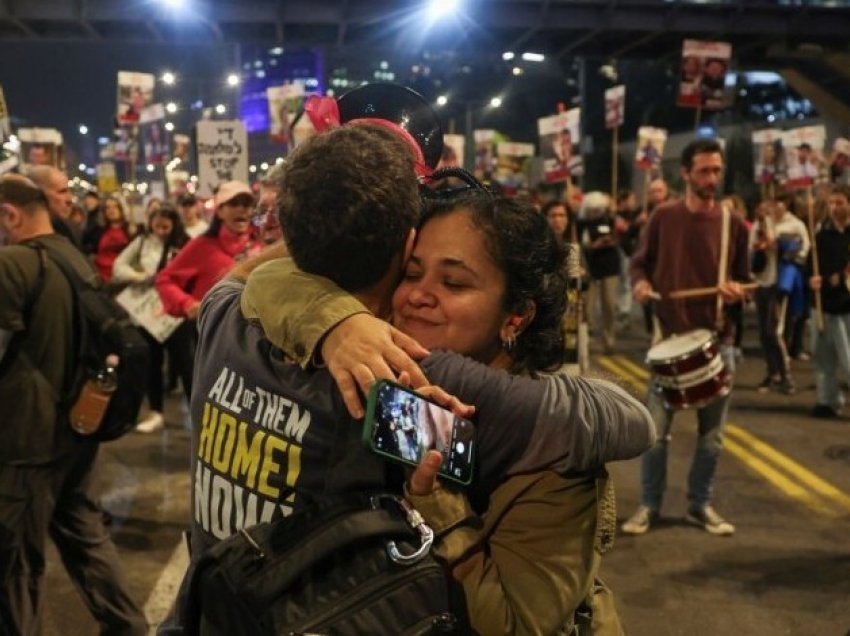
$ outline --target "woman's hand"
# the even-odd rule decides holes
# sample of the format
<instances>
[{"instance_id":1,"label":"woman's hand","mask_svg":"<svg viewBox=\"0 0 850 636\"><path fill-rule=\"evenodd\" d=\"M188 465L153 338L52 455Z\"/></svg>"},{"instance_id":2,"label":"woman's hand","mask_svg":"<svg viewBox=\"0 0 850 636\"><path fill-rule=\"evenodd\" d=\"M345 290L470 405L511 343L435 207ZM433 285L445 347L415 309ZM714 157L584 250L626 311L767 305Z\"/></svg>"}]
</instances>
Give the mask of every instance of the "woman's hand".
<instances>
[{"instance_id":1,"label":"woman's hand","mask_svg":"<svg viewBox=\"0 0 850 636\"><path fill-rule=\"evenodd\" d=\"M406 373L410 385L416 388L427 384L427 380L415 360L421 360L430 353L414 339L402 333L386 322L366 313L360 313L347 318L334 327L325 338L321 346L321 356L340 390L349 413L356 419L363 417L364 413L358 389L366 394L377 379L398 380L400 373Z\"/></svg>"}]
</instances>

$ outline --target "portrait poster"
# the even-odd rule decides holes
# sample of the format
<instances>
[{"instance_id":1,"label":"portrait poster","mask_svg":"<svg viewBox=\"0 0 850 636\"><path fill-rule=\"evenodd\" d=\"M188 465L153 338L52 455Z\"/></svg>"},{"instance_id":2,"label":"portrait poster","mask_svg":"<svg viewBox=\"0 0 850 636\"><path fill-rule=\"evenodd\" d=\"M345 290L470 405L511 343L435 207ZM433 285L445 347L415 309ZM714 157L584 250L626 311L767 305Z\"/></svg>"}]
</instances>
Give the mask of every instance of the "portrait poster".
<instances>
[{"instance_id":1,"label":"portrait poster","mask_svg":"<svg viewBox=\"0 0 850 636\"><path fill-rule=\"evenodd\" d=\"M725 89L725 82L731 59L732 47L730 43L724 42L686 39L683 43L679 89L677 99L677 106L718 110L724 108L728 105L727 93Z\"/></svg>"},{"instance_id":2,"label":"portrait poster","mask_svg":"<svg viewBox=\"0 0 850 636\"><path fill-rule=\"evenodd\" d=\"M528 188L529 180L530 160L535 154L535 148L533 143L503 142L497 144L497 152L496 165L493 180L500 184L507 195L512 195L520 190Z\"/></svg>"},{"instance_id":3,"label":"portrait poster","mask_svg":"<svg viewBox=\"0 0 850 636\"><path fill-rule=\"evenodd\" d=\"M636 166L642 170L653 170L659 168L663 155L668 133L666 129L646 126L638 128L638 137L635 161Z\"/></svg>"},{"instance_id":4,"label":"portrait poster","mask_svg":"<svg viewBox=\"0 0 850 636\"><path fill-rule=\"evenodd\" d=\"M63 137L59 130L51 128L19 128L17 135L21 145L21 162L25 167L43 165L52 166L64 170L64 158Z\"/></svg>"},{"instance_id":5,"label":"portrait poster","mask_svg":"<svg viewBox=\"0 0 850 636\"><path fill-rule=\"evenodd\" d=\"M165 110L162 104L157 103L143 109L140 118L140 134L145 162L151 164L162 164L168 159L170 147L167 131L164 126Z\"/></svg>"},{"instance_id":6,"label":"portrait poster","mask_svg":"<svg viewBox=\"0 0 850 636\"><path fill-rule=\"evenodd\" d=\"M190 136L183 134L175 134L173 137L173 146L172 157L184 163L188 162L190 151Z\"/></svg>"},{"instance_id":7,"label":"portrait poster","mask_svg":"<svg viewBox=\"0 0 850 636\"><path fill-rule=\"evenodd\" d=\"M281 86L269 87L266 92L269 109L270 135L272 141L285 144L290 144L290 128L303 105L305 93L305 88L303 84L292 84L288 83Z\"/></svg>"},{"instance_id":8,"label":"portrait poster","mask_svg":"<svg viewBox=\"0 0 850 636\"><path fill-rule=\"evenodd\" d=\"M152 286L140 287L131 285L122 290L116 297L116 302L124 308L130 316L159 342L164 343L184 320L179 318L166 314L156 288Z\"/></svg>"},{"instance_id":9,"label":"portrait poster","mask_svg":"<svg viewBox=\"0 0 850 636\"><path fill-rule=\"evenodd\" d=\"M457 134L443 134L443 151L439 162L437 168L459 167L464 168L465 148L465 136Z\"/></svg>"},{"instance_id":10,"label":"portrait poster","mask_svg":"<svg viewBox=\"0 0 850 636\"><path fill-rule=\"evenodd\" d=\"M184 170L166 170L165 175L168 191L171 196L179 196L188 192L188 185L190 181L190 175L188 171Z\"/></svg>"},{"instance_id":11,"label":"portrait poster","mask_svg":"<svg viewBox=\"0 0 850 636\"><path fill-rule=\"evenodd\" d=\"M752 132L754 167L754 181L759 184L779 183L784 178L783 132L775 129L767 129Z\"/></svg>"},{"instance_id":12,"label":"portrait poster","mask_svg":"<svg viewBox=\"0 0 850 636\"><path fill-rule=\"evenodd\" d=\"M829 163L830 178L830 182L847 185L850 180L850 140L839 137L834 140Z\"/></svg>"},{"instance_id":13,"label":"portrait poster","mask_svg":"<svg viewBox=\"0 0 850 636\"><path fill-rule=\"evenodd\" d=\"M222 121L199 121L196 125L196 149L198 172L198 195L204 198L211 197L219 184L233 179L248 183L248 151L247 134L243 123L237 119Z\"/></svg>"},{"instance_id":14,"label":"portrait poster","mask_svg":"<svg viewBox=\"0 0 850 636\"><path fill-rule=\"evenodd\" d=\"M102 161L96 165L96 171L97 187L100 194L109 194L117 192L119 188L115 164L110 161Z\"/></svg>"},{"instance_id":15,"label":"portrait poster","mask_svg":"<svg viewBox=\"0 0 850 636\"><path fill-rule=\"evenodd\" d=\"M473 172L474 176L480 180L489 180L492 176L495 165L496 148L498 132L492 129L479 129L473 131L473 137L475 145L475 150Z\"/></svg>"},{"instance_id":16,"label":"portrait poster","mask_svg":"<svg viewBox=\"0 0 850 636\"><path fill-rule=\"evenodd\" d=\"M544 179L545 183L555 183L562 182L583 175L583 161L580 152L580 109L576 108L547 117L538 119L538 131L540 142L540 155L543 161Z\"/></svg>"},{"instance_id":17,"label":"portrait poster","mask_svg":"<svg viewBox=\"0 0 850 636\"><path fill-rule=\"evenodd\" d=\"M115 161L134 162L138 160L138 135L139 127L136 125L129 125L125 126L121 126L114 131L114 140L113 144L114 152Z\"/></svg>"},{"instance_id":18,"label":"portrait poster","mask_svg":"<svg viewBox=\"0 0 850 636\"><path fill-rule=\"evenodd\" d=\"M625 103L625 85L620 85L607 89L604 94L605 108L605 123L606 129L612 129L623 125L624 121Z\"/></svg>"},{"instance_id":19,"label":"portrait poster","mask_svg":"<svg viewBox=\"0 0 850 636\"><path fill-rule=\"evenodd\" d=\"M808 187L820 181L825 177L826 167L824 159L824 151L826 140L826 130L823 125L802 127L785 131L783 137L784 160L786 168L785 187L789 189L798 189Z\"/></svg>"},{"instance_id":20,"label":"portrait poster","mask_svg":"<svg viewBox=\"0 0 850 636\"><path fill-rule=\"evenodd\" d=\"M2 87L0 85L0 145L9 139L11 135L11 128L9 115Z\"/></svg>"},{"instance_id":21,"label":"portrait poster","mask_svg":"<svg viewBox=\"0 0 850 636\"><path fill-rule=\"evenodd\" d=\"M143 110L152 104L155 82L154 74L119 71L117 83L118 87L117 94L117 120L119 125L138 124Z\"/></svg>"}]
</instances>

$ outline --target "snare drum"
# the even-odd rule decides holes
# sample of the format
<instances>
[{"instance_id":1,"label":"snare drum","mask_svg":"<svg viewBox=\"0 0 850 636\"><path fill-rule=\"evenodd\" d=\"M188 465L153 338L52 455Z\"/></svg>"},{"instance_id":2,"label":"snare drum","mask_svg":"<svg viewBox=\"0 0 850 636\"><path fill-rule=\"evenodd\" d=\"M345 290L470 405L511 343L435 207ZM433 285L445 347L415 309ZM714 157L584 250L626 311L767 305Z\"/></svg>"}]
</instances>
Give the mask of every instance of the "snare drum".
<instances>
[{"instance_id":1,"label":"snare drum","mask_svg":"<svg viewBox=\"0 0 850 636\"><path fill-rule=\"evenodd\" d=\"M654 372L654 389L661 394L666 407L672 409L698 408L726 395L731 391L732 379L724 364L717 341L713 333L707 330L695 330L666 338L650 349L647 355L647 362Z\"/></svg>"}]
</instances>

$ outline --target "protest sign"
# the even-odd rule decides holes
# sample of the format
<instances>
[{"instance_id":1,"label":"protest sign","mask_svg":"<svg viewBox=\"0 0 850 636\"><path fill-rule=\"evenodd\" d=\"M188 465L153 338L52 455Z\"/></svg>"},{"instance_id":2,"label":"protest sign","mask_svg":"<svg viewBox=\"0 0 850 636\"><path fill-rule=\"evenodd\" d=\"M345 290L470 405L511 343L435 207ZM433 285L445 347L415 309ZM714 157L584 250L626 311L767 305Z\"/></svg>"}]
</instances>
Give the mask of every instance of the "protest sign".
<instances>
[{"instance_id":1,"label":"protest sign","mask_svg":"<svg viewBox=\"0 0 850 636\"><path fill-rule=\"evenodd\" d=\"M117 108L117 120L119 125L134 124L138 123L143 109L153 103L153 93L155 82L154 74L118 71Z\"/></svg>"},{"instance_id":2,"label":"protest sign","mask_svg":"<svg viewBox=\"0 0 850 636\"><path fill-rule=\"evenodd\" d=\"M651 170L658 167L662 159L667 138L667 129L645 126L638 128L638 138L635 162L637 167L643 170Z\"/></svg>"},{"instance_id":3,"label":"protest sign","mask_svg":"<svg viewBox=\"0 0 850 636\"><path fill-rule=\"evenodd\" d=\"M548 183L561 182L583 175L583 162L580 152L580 109L576 108L547 117L538 119L538 130L544 169L544 180Z\"/></svg>"},{"instance_id":4,"label":"protest sign","mask_svg":"<svg viewBox=\"0 0 850 636\"><path fill-rule=\"evenodd\" d=\"M687 39L683 43L681 72L677 105L702 109L721 109L727 106L725 81L731 59L732 47L728 42L704 41Z\"/></svg>"},{"instance_id":5,"label":"protest sign","mask_svg":"<svg viewBox=\"0 0 850 636\"><path fill-rule=\"evenodd\" d=\"M131 285L122 290L116 297L116 302L124 308L132 318L160 343L165 342L183 321L183 319L168 315L164 310L158 293L155 287L149 286L137 286Z\"/></svg>"},{"instance_id":6,"label":"protest sign","mask_svg":"<svg viewBox=\"0 0 850 636\"><path fill-rule=\"evenodd\" d=\"M607 129L612 129L623 125L624 121L625 95L625 85L620 85L607 89L604 94L605 106L605 125Z\"/></svg>"},{"instance_id":7,"label":"protest sign","mask_svg":"<svg viewBox=\"0 0 850 636\"><path fill-rule=\"evenodd\" d=\"M233 179L248 183L248 153L247 136L244 125L238 119L229 121L200 121L196 125L197 161L198 171L198 194L202 197L210 197L219 184Z\"/></svg>"}]
</instances>

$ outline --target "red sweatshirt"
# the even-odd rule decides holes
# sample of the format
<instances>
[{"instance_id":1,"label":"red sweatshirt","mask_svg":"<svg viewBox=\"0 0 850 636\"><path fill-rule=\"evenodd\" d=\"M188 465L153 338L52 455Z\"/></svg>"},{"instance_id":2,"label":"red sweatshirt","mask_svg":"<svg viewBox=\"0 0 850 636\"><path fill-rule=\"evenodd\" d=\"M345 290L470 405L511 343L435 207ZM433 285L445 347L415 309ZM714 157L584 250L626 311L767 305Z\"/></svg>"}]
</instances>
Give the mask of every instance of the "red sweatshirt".
<instances>
[{"instance_id":1,"label":"red sweatshirt","mask_svg":"<svg viewBox=\"0 0 850 636\"><path fill-rule=\"evenodd\" d=\"M113 264L123 249L129 244L130 240L126 230L122 227L106 227L102 233L98 242L97 249L94 259L94 263L103 281L106 283L110 282L112 275Z\"/></svg>"},{"instance_id":2,"label":"red sweatshirt","mask_svg":"<svg viewBox=\"0 0 850 636\"><path fill-rule=\"evenodd\" d=\"M210 237L204 234L192 239L156 277L155 284L166 312L171 315L181 317L185 316L187 307L201 300L207 292L232 268L235 263L249 253L259 250L260 246L252 240L250 234L236 235L222 225L217 237Z\"/></svg>"},{"instance_id":3,"label":"red sweatshirt","mask_svg":"<svg viewBox=\"0 0 850 636\"><path fill-rule=\"evenodd\" d=\"M654 211L640 239L640 245L632 258L630 271L632 285L645 278L663 299L654 303L664 336L699 329L716 330L716 296L674 300L664 299L671 291L717 286L722 226L722 217L719 206L710 212L691 212L682 201L664 204ZM730 214L727 280L747 283L750 279L748 255L748 233L744 222L738 215Z\"/></svg>"}]
</instances>

